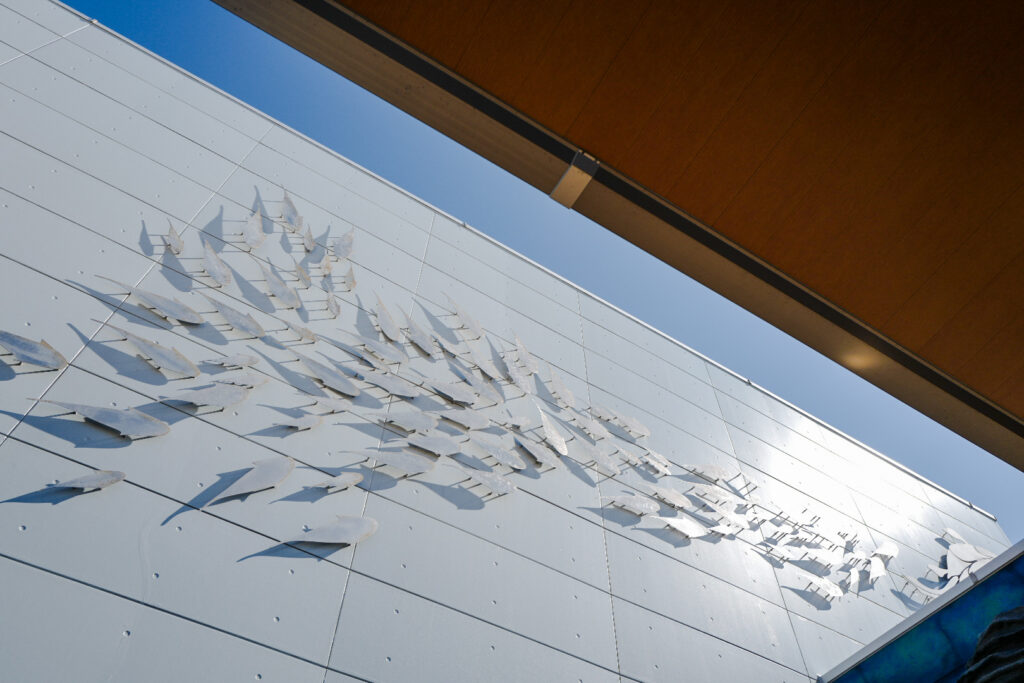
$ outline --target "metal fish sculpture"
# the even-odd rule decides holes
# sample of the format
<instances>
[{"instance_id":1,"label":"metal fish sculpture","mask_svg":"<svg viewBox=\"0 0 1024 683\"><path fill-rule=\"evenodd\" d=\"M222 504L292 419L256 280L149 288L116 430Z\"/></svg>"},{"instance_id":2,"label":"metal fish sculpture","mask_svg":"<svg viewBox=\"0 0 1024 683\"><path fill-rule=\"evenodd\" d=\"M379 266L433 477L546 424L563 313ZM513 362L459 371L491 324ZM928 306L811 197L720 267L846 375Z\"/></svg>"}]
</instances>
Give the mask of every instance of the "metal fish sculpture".
<instances>
[{"instance_id":1,"label":"metal fish sculpture","mask_svg":"<svg viewBox=\"0 0 1024 683\"><path fill-rule=\"evenodd\" d=\"M285 308L300 308L301 302L298 293L293 289L285 284L278 276L260 262L258 263L270 292Z\"/></svg>"},{"instance_id":2,"label":"metal fish sculpture","mask_svg":"<svg viewBox=\"0 0 1024 683\"><path fill-rule=\"evenodd\" d=\"M378 326L380 330L386 338L393 342L402 342L401 330L395 322L387 308L379 295L376 295L377 304L375 311Z\"/></svg>"},{"instance_id":3,"label":"metal fish sculpture","mask_svg":"<svg viewBox=\"0 0 1024 683\"><path fill-rule=\"evenodd\" d=\"M232 275L230 270L215 251L207 240L203 240L203 260L204 268L208 275L220 286L228 286L232 281Z\"/></svg>"},{"instance_id":4,"label":"metal fish sculpture","mask_svg":"<svg viewBox=\"0 0 1024 683\"><path fill-rule=\"evenodd\" d=\"M274 457L253 462L253 466L219 495L208 503L204 507L238 496L245 495L276 487L291 473L295 466L295 461L284 455L283 457Z\"/></svg>"},{"instance_id":5,"label":"metal fish sculpture","mask_svg":"<svg viewBox=\"0 0 1024 683\"><path fill-rule=\"evenodd\" d=\"M121 409L117 408L56 401L40 398L40 402L50 403L75 413L88 420L99 424L118 433L122 436L131 439L138 439L159 436L168 433L171 427L166 423L133 408Z\"/></svg>"},{"instance_id":6,"label":"metal fish sculpture","mask_svg":"<svg viewBox=\"0 0 1024 683\"><path fill-rule=\"evenodd\" d=\"M282 218L287 229L292 232L297 232L302 226L303 220L288 192L285 189L282 201Z\"/></svg>"},{"instance_id":7,"label":"metal fish sculpture","mask_svg":"<svg viewBox=\"0 0 1024 683\"><path fill-rule=\"evenodd\" d=\"M430 335L412 320L408 314L404 314L407 323L406 334L409 340L424 353L433 358L435 353L435 347L432 339Z\"/></svg>"},{"instance_id":8,"label":"metal fish sculpture","mask_svg":"<svg viewBox=\"0 0 1024 683\"><path fill-rule=\"evenodd\" d=\"M242 232L243 241L248 247L250 251L259 248L264 242L267 235L263 228L263 214L258 211L253 213L248 217L243 225Z\"/></svg>"},{"instance_id":9,"label":"metal fish sculpture","mask_svg":"<svg viewBox=\"0 0 1024 683\"><path fill-rule=\"evenodd\" d=\"M98 470L90 474L73 479L60 482L49 487L52 489L78 489L84 492L98 490L108 487L123 480L126 476L124 472L105 470Z\"/></svg>"},{"instance_id":10,"label":"metal fish sculpture","mask_svg":"<svg viewBox=\"0 0 1024 683\"><path fill-rule=\"evenodd\" d=\"M198 325L202 323L203 319L201 315L175 298L169 298L102 276L97 276L103 279L118 285L134 296L147 307L152 309L164 318L178 321L187 324Z\"/></svg>"},{"instance_id":11,"label":"metal fish sculpture","mask_svg":"<svg viewBox=\"0 0 1024 683\"><path fill-rule=\"evenodd\" d=\"M59 370L67 366L67 360L43 339L38 342L7 331L0 331L0 345L15 357L17 362L31 364L50 370Z\"/></svg>"},{"instance_id":12,"label":"metal fish sculpture","mask_svg":"<svg viewBox=\"0 0 1024 683\"><path fill-rule=\"evenodd\" d=\"M339 237L334 241L333 250L336 258L343 260L349 258L352 253L355 233L355 229L353 227L345 234Z\"/></svg>"},{"instance_id":13,"label":"metal fish sculpture","mask_svg":"<svg viewBox=\"0 0 1024 683\"><path fill-rule=\"evenodd\" d=\"M346 396L353 397L360 395L361 391L351 380L338 370L303 354L293 351L294 355L298 357L313 376L325 386Z\"/></svg>"},{"instance_id":14,"label":"metal fish sculpture","mask_svg":"<svg viewBox=\"0 0 1024 683\"><path fill-rule=\"evenodd\" d=\"M180 255L184 248L184 243L182 238L174 228L172 224L168 218L168 231L167 235L163 237L164 245L175 255Z\"/></svg>"},{"instance_id":15,"label":"metal fish sculpture","mask_svg":"<svg viewBox=\"0 0 1024 683\"><path fill-rule=\"evenodd\" d=\"M446 295L462 328L466 329L472 336L471 338L480 338L484 336L484 332L475 319L470 316L459 304L446 294Z\"/></svg>"},{"instance_id":16,"label":"metal fish sculpture","mask_svg":"<svg viewBox=\"0 0 1024 683\"><path fill-rule=\"evenodd\" d=\"M186 389L171 397L172 399L189 403L197 407L207 406L222 409L239 404L248 399L250 388L234 384L221 382L215 382L208 386Z\"/></svg>"},{"instance_id":17,"label":"metal fish sculpture","mask_svg":"<svg viewBox=\"0 0 1024 683\"><path fill-rule=\"evenodd\" d=\"M246 334L253 338L260 338L266 335L264 328L248 313L244 313L230 306L222 301L216 300L202 292L199 293L214 307L233 329Z\"/></svg>"},{"instance_id":18,"label":"metal fish sculpture","mask_svg":"<svg viewBox=\"0 0 1024 683\"><path fill-rule=\"evenodd\" d=\"M151 365L160 371L170 371L185 377L194 378L199 376L201 372L193 363L176 349L164 346L111 324L99 321L95 321L112 329L123 335L125 339L135 347L139 354L146 358Z\"/></svg>"},{"instance_id":19,"label":"metal fish sculpture","mask_svg":"<svg viewBox=\"0 0 1024 683\"><path fill-rule=\"evenodd\" d=\"M352 545L364 541L375 533L379 527L379 523L372 518L338 515L336 521L330 524L310 530L300 537L293 539L292 543L311 543L327 545Z\"/></svg>"}]
</instances>

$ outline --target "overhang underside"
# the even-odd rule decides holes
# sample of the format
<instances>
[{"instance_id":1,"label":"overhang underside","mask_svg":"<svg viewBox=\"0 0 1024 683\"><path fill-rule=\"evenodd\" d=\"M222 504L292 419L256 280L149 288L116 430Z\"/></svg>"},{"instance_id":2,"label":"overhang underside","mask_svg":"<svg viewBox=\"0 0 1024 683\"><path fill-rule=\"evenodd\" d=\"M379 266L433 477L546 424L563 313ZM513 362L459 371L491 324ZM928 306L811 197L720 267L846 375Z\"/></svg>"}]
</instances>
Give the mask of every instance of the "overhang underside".
<instances>
[{"instance_id":1,"label":"overhang underside","mask_svg":"<svg viewBox=\"0 0 1024 683\"><path fill-rule=\"evenodd\" d=\"M216 0L224 7L407 112L728 298L1006 461L1024 470L1024 136L1024 39L1024 4L991 2L981 14L973 3L877 2L513 2L454 0L436 3L311 0Z\"/></svg>"}]
</instances>

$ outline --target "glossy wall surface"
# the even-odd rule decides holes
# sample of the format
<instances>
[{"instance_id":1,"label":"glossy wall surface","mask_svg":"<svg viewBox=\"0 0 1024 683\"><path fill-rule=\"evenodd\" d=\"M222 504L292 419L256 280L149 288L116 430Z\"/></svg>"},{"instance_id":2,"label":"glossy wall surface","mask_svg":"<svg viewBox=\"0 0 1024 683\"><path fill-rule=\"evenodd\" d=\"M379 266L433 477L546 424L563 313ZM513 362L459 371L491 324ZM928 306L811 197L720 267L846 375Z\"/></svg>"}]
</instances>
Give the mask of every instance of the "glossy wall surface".
<instances>
[{"instance_id":1,"label":"glossy wall surface","mask_svg":"<svg viewBox=\"0 0 1024 683\"><path fill-rule=\"evenodd\" d=\"M906 592L901 574L928 585L928 564L942 563L946 528L994 553L1009 545L996 521L466 226L58 4L35 0L0 1L0 329L52 345L70 365L49 371L0 356L0 669L14 680L633 680L805 681L826 670L911 613L923 597ZM851 538L865 556L890 541L898 550L881 579L829 601L808 585L808 571L842 586L851 569L767 556L765 539L786 525L754 517L737 533L686 539L655 519L609 505L609 496L649 494L651 484L693 493L692 484L714 487L711 464L761 501L747 509L803 519L826 538ZM529 463L520 471L500 466L450 420L437 428L460 442L460 454L436 462L428 473L407 477L373 459L373 452L398 453L408 437L385 421L396 411L437 413L452 406L425 385L411 401L369 384L359 336L380 342L378 297L401 328L412 322L448 343L459 357L422 354L403 338L401 363L375 362L406 382L456 382L468 372L480 397L470 408L490 420L484 432ZM167 399L180 391L243 375L206 361L233 354L253 355L261 379L243 403L217 411ZM131 440L38 399L141 410L171 427L162 437ZM257 461L289 457L297 465L278 487L210 504ZM380 530L354 546L294 543L340 515L374 518ZM541 424L514 431L508 413L536 415L533 400L567 444L554 469L540 467L513 439L547 448ZM203 372L191 380L154 367L105 322L177 351ZM165 319L105 277L177 300L203 315L199 326ZM325 388L296 351L347 375L362 391L351 401ZM518 364L516 334L540 367L519 386L505 376L490 382L480 370ZM613 418L598 440L581 428L599 406L644 424L651 435L638 437ZM125 481L82 494L52 485L98 470L124 471ZM239 333L201 293L250 315L268 333L261 340ZM518 488L505 496L484 495L462 468L493 472ZM262 267L269 267L303 302L297 311L270 294ZM346 471L364 475L358 486L330 494L316 485ZM254 210L265 242L248 252L241 234ZM230 272L230 284L218 285L204 242ZM276 425L314 413L323 419L309 431ZM302 230L286 229L285 189L302 221ZM669 459L668 475L638 460L651 450ZM483 327L479 340L454 312L454 301ZM617 461L617 475L593 463L592 447ZM352 255L334 259L336 239L352 234ZM184 240L180 255L164 246L169 224ZM316 397L340 400L347 410L331 413ZM313 276L303 287L296 262ZM660 504L658 516L685 514Z\"/></svg>"}]
</instances>

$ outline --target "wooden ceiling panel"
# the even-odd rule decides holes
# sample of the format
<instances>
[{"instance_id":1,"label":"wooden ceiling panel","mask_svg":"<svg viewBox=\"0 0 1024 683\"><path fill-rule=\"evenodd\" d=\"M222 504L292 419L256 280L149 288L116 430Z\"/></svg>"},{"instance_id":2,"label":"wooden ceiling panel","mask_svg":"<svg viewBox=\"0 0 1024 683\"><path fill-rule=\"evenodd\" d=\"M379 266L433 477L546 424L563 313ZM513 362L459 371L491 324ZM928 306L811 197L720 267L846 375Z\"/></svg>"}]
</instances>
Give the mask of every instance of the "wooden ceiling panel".
<instances>
[{"instance_id":1,"label":"wooden ceiling panel","mask_svg":"<svg viewBox=\"0 0 1024 683\"><path fill-rule=\"evenodd\" d=\"M643 179L645 186L666 197L684 167L689 164L791 26L804 4L785 0L766 1L753 3L734 2L715 20L710 34L693 57L675 73L674 78L664 85L666 96L640 129L640 133L630 146L620 169L628 175ZM641 120L646 112L639 112Z\"/></svg>"},{"instance_id":2,"label":"wooden ceiling panel","mask_svg":"<svg viewBox=\"0 0 1024 683\"><path fill-rule=\"evenodd\" d=\"M1017 415L1024 414L1024 366L1019 366L1016 371L1008 373L1005 378L987 395L998 404Z\"/></svg>"},{"instance_id":3,"label":"wooden ceiling panel","mask_svg":"<svg viewBox=\"0 0 1024 683\"><path fill-rule=\"evenodd\" d=\"M708 225L714 225L728 203L740 190L819 90L828 76L859 41L870 24L879 14L884 4L882 0L859 2L833 0L809 3L793 25L692 162L686 166L668 194Z\"/></svg>"},{"instance_id":4,"label":"wooden ceiling panel","mask_svg":"<svg viewBox=\"0 0 1024 683\"><path fill-rule=\"evenodd\" d=\"M531 0L505 0L492 3L475 33L469 37L467 47L457 65L457 72L474 82L487 83L488 91L495 96L506 101L512 100L527 78L527 74L537 61L545 45L552 41L558 25L570 5L570 0L549 0L542 3ZM509 59L509 55L517 55L519 59Z\"/></svg>"},{"instance_id":5,"label":"wooden ceiling panel","mask_svg":"<svg viewBox=\"0 0 1024 683\"><path fill-rule=\"evenodd\" d=\"M952 316L997 273L1024 251L1024 242L1021 238L1020 218L1024 215L1024 186L1020 186L1007 202L991 213L981 216L981 220L971 224L966 241L937 268L912 296L880 326L881 331L908 348L920 348L933 337ZM1022 162L1017 168L1024 167Z\"/></svg>"},{"instance_id":6,"label":"wooden ceiling panel","mask_svg":"<svg viewBox=\"0 0 1024 683\"><path fill-rule=\"evenodd\" d=\"M405 0L381 2L373 0L346 0L344 4L376 24L386 28L435 60L449 67L453 67L458 63L468 44L468 40L475 34L490 4L490 0L432 0L428 2Z\"/></svg>"},{"instance_id":7,"label":"wooden ceiling panel","mask_svg":"<svg viewBox=\"0 0 1024 683\"><path fill-rule=\"evenodd\" d=\"M791 263L805 263L824 256L820 250L828 235L835 234L845 218L857 210L864 196L872 196L884 183L885 168L895 168L905 153L898 145L915 127L907 122L898 128L898 102L879 95L887 90L894 66L904 64L915 52L909 43L926 41L932 32L917 25L916 14L912 6L888 6L875 23L878 27L869 32L793 121L790 129L715 222L714 228L767 260L777 253L787 256Z\"/></svg>"},{"instance_id":8,"label":"wooden ceiling panel","mask_svg":"<svg viewBox=\"0 0 1024 683\"><path fill-rule=\"evenodd\" d=\"M999 402L998 391L1007 379L1017 376L1024 368L1024 355L1020 346L1020 339L1024 337L1024 309L1018 307L1015 317L1010 319L1009 324L1005 327L975 353L958 371L957 377L971 386L987 386L996 387L993 398Z\"/></svg>"},{"instance_id":9,"label":"wooden ceiling panel","mask_svg":"<svg viewBox=\"0 0 1024 683\"><path fill-rule=\"evenodd\" d=\"M898 12L887 12L881 22L886 28L863 41L799 119L778 149L797 143L802 151L789 166L774 164L771 156L749 185L755 188L766 175L785 193L799 189L802 199L768 225L743 191L735 200L734 207L744 207L738 217L731 207L715 227L796 278L850 311L854 309L845 275L863 278L865 269L885 254L893 235L919 220L922 209L918 199L929 191L922 173L939 172L931 167L906 174L907 183L898 194L889 191L895 177L908 168L914 154L940 120L934 105L942 101L942 87L936 83L920 84L931 73L945 37L942 28L952 33L953 27L935 21L923 26L910 8L900 7ZM823 135L841 147L830 160L809 150L803 139L820 139ZM860 279L857 288L882 290L880 283ZM910 293L886 291L888 296L907 297ZM919 116L905 116L909 109Z\"/></svg>"},{"instance_id":10,"label":"wooden ceiling panel","mask_svg":"<svg viewBox=\"0 0 1024 683\"><path fill-rule=\"evenodd\" d=\"M587 100L641 19L650 3L646 1L625 3L614 0L575 0L560 20L552 36L510 103L528 115L544 122L548 128L563 136L580 113Z\"/></svg>"},{"instance_id":11,"label":"wooden ceiling panel","mask_svg":"<svg viewBox=\"0 0 1024 683\"><path fill-rule=\"evenodd\" d=\"M711 32L715 22L728 4L720 0L690 0L686 2L656 0L648 10L582 109L579 116L567 132L567 136L583 149L610 164L617 166L624 162L625 151L636 138L644 121L671 92L663 86L678 74L688 72L690 61ZM637 112L645 112L638 119Z\"/></svg>"},{"instance_id":12,"label":"wooden ceiling panel","mask_svg":"<svg viewBox=\"0 0 1024 683\"><path fill-rule=\"evenodd\" d=\"M920 113L920 132L903 163L885 181L900 192L876 192L847 225L847 233L858 239L837 240L845 249L832 264L841 274L831 295L843 297L846 309L859 316L884 321L968 238L963 226L974 225L978 215L987 215L1012 192L1020 180L1006 173L1009 150L1005 142L1017 126L1024 102L1020 91L993 93L986 75L1002 61L1000 38L1005 39L997 23L990 26L977 25L989 39L983 43L962 27L952 27L933 58L918 64L916 83L931 74L936 84L928 89L934 95ZM959 62L950 55L972 58Z\"/></svg>"},{"instance_id":13,"label":"wooden ceiling panel","mask_svg":"<svg viewBox=\"0 0 1024 683\"><path fill-rule=\"evenodd\" d=\"M920 350L922 356L937 366L945 368L955 377L960 377L965 367L969 368L973 359L984 363L988 357L996 368L1004 367L1007 355L997 359L989 355L998 350L989 347L986 353L980 354L981 350L1024 316L1024 255L1020 255L1001 270L944 325ZM1019 342L1008 350L1010 355L1020 355L1022 351Z\"/></svg>"}]
</instances>

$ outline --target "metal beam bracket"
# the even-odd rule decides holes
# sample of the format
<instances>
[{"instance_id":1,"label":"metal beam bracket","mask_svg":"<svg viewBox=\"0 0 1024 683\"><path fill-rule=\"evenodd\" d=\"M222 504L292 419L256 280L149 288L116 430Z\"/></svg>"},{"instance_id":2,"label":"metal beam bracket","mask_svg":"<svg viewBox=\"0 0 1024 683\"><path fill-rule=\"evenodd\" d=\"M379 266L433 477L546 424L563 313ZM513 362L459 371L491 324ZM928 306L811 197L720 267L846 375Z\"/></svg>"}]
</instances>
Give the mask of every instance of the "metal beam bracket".
<instances>
[{"instance_id":1,"label":"metal beam bracket","mask_svg":"<svg viewBox=\"0 0 1024 683\"><path fill-rule=\"evenodd\" d=\"M553 199L568 208L572 208L597 171L600 164L596 158L578 149L571 163L567 168L558 182L549 195Z\"/></svg>"}]
</instances>

